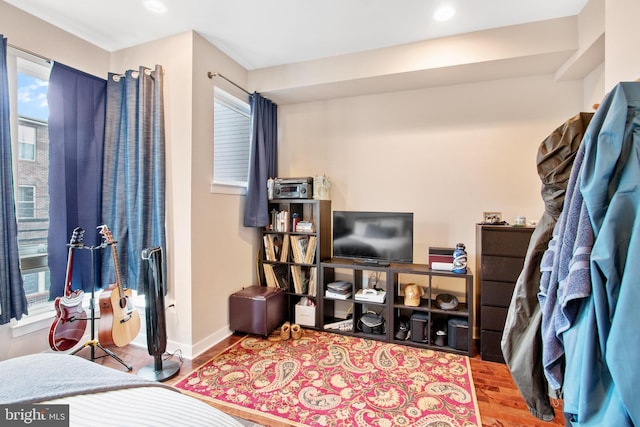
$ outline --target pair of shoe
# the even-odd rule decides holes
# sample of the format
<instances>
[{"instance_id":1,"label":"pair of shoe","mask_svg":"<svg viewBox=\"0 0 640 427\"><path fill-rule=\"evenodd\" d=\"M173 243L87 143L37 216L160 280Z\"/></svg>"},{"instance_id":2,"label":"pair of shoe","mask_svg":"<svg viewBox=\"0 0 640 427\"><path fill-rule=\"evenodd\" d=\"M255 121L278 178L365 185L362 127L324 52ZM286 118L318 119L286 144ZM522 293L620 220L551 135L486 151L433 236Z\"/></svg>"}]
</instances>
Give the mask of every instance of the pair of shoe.
<instances>
[{"instance_id":1,"label":"pair of shoe","mask_svg":"<svg viewBox=\"0 0 640 427\"><path fill-rule=\"evenodd\" d=\"M290 337L296 340L301 338L303 334L303 331L299 324L295 324L291 325L288 321L281 326L280 331L280 336L282 340L288 340Z\"/></svg>"}]
</instances>

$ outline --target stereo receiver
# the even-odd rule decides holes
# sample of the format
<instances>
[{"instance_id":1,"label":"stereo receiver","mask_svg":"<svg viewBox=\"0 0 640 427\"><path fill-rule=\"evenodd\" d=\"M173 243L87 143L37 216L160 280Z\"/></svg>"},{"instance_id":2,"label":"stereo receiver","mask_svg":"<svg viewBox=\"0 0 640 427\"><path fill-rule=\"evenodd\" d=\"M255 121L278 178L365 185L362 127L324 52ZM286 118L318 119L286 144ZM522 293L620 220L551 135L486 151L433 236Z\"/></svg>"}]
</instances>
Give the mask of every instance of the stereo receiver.
<instances>
[{"instance_id":1,"label":"stereo receiver","mask_svg":"<svg viewBox=\"0 0 640 427\"><path fill-rule=\"evenodd\" d=\"M313 197L313 177L304 177L302 178L276 178L274 181L274 198L291 199L309 199Z\"/></svg>"}]
</instances>

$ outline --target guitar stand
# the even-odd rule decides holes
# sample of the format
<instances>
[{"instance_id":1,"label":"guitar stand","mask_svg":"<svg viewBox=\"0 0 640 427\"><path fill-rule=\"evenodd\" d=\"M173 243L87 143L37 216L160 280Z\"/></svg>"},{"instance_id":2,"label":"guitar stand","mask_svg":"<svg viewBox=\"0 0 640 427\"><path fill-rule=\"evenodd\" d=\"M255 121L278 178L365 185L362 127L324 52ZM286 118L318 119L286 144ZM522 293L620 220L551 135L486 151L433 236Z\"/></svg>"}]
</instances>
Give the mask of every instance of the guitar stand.
<instances>
[{"instance_id":1,"label":"guitar stand","mask_svg":"<svg viewBox=\"0 0 640 427\"><path fill-rule=\"evenodd\" d=\"M91 321L90 325L91 329L91 338L89 341L85 342L83 346L75 350L71 353L73 356L85 348L90 347L91 349L90 358L91 362L97 359L110 356L124 366L128 371L132 371L133 367L127 364L112 351L102 346L99 341L95 337L95 321L97 318L95 314L95 253L95 249L103 249L111 244L103 243L97 246L82 246L83 249L87 249L91 251L91 273L93 282L91 294L90 304ZM97 347L105 353L100 356L96 356L95 351Z\"/></svg>"}]
</instances>

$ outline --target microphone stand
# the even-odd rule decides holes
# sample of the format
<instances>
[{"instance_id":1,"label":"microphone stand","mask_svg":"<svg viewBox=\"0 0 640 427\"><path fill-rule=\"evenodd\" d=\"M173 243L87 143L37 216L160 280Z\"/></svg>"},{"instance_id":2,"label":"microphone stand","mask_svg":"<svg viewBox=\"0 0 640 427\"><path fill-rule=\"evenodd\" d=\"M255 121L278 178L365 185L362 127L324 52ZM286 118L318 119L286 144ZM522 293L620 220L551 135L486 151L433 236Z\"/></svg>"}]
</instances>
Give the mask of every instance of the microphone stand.
<instances>
[{"instance_id":1,"label":"microphone stand","mask_svg":"<svg viewBox=\"0 0 640 427\"><path fill-rule=\"evenodd\" d=\"M99 358L109 356L116 360L130 371L132 371L132 366L126 364L123 360L110 350L102 346L99 341L95 337L95 319L97 318L95 312L95 288L97 284L95 279L96 275L95 268L95 250L102 249L110 245L104 242L97 246L81 246L82 249L86 249L91 251L91 276L92 278L91 297L89 306L91 318L90 317L91 338L89 341L85 342L83 346L73 351L71 354L74 355L85 348L91 347L90 360L94 361ZM97 348L101 349L105 354L101 356L96 356L95 349Z\"/></svg>"}]
</instances>

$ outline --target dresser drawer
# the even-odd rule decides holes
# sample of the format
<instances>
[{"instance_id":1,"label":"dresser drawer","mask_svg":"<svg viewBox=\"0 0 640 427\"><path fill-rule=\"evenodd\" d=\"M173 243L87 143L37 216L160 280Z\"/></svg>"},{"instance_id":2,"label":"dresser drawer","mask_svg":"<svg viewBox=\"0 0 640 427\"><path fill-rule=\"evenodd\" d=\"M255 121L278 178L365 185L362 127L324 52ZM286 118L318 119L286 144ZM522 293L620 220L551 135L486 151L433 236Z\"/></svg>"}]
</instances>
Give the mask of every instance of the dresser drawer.
<instances>
[{"instance_id":1,"label":"dresser drawer","mask_svg":"<svg viewBox=\"0 0 640 427\"><path fill-rule=\"evenodd\" d=\"M482 251L483 255L492 255L518 257L524 257L527 251L533 228L495 227L482 229Z\"/></svg>"},{"instance_id":2,"label":"dresser drawer","mask_svg":"<svg viewBox=\"0 0 640 427\"><path fill-rule=\"evenodd\" d=\"M483 280L480 287L480 293L481 305L497 306L502 307L508 307L511 302L512 296L515 286L515 282L501 282L487 281Z\"/></svg>"},{"instance_id":3,"label":"dresser drawer","mask_svg":"<svg viewBox=\"0 0 640 427\"><path fill-rule=\"evenodd\" d=\"M481 308L481 313L480 326L482 330L503 331L508 311L508 308L504 307L500 307L486 306L482 305Z\"/></svg>"},{"instance_id":4,"label":"dresser drawer","mask_svg":"<svg viewBox=\"0 0 640 427\"><path fill-rule=\"evenodd\" d=\"M516 258L488 255L483 255L481 261L481 277L482 281L498 281L511 282L515 283L522 270L524 263L524 258Z\"/></svg>"},{"instance_id":5,"label":"dresser drawer","mask_svg":"<svg viewBox=\"0 0 640 427\"><path fill-rule=\"evenodd\" d=\"M501 344L502 332L481 331L481 339L480 346L481 356L482 360L486 360L495 362L504 363L504 359L501 348Z\"/></svg>"}]
</instances>

